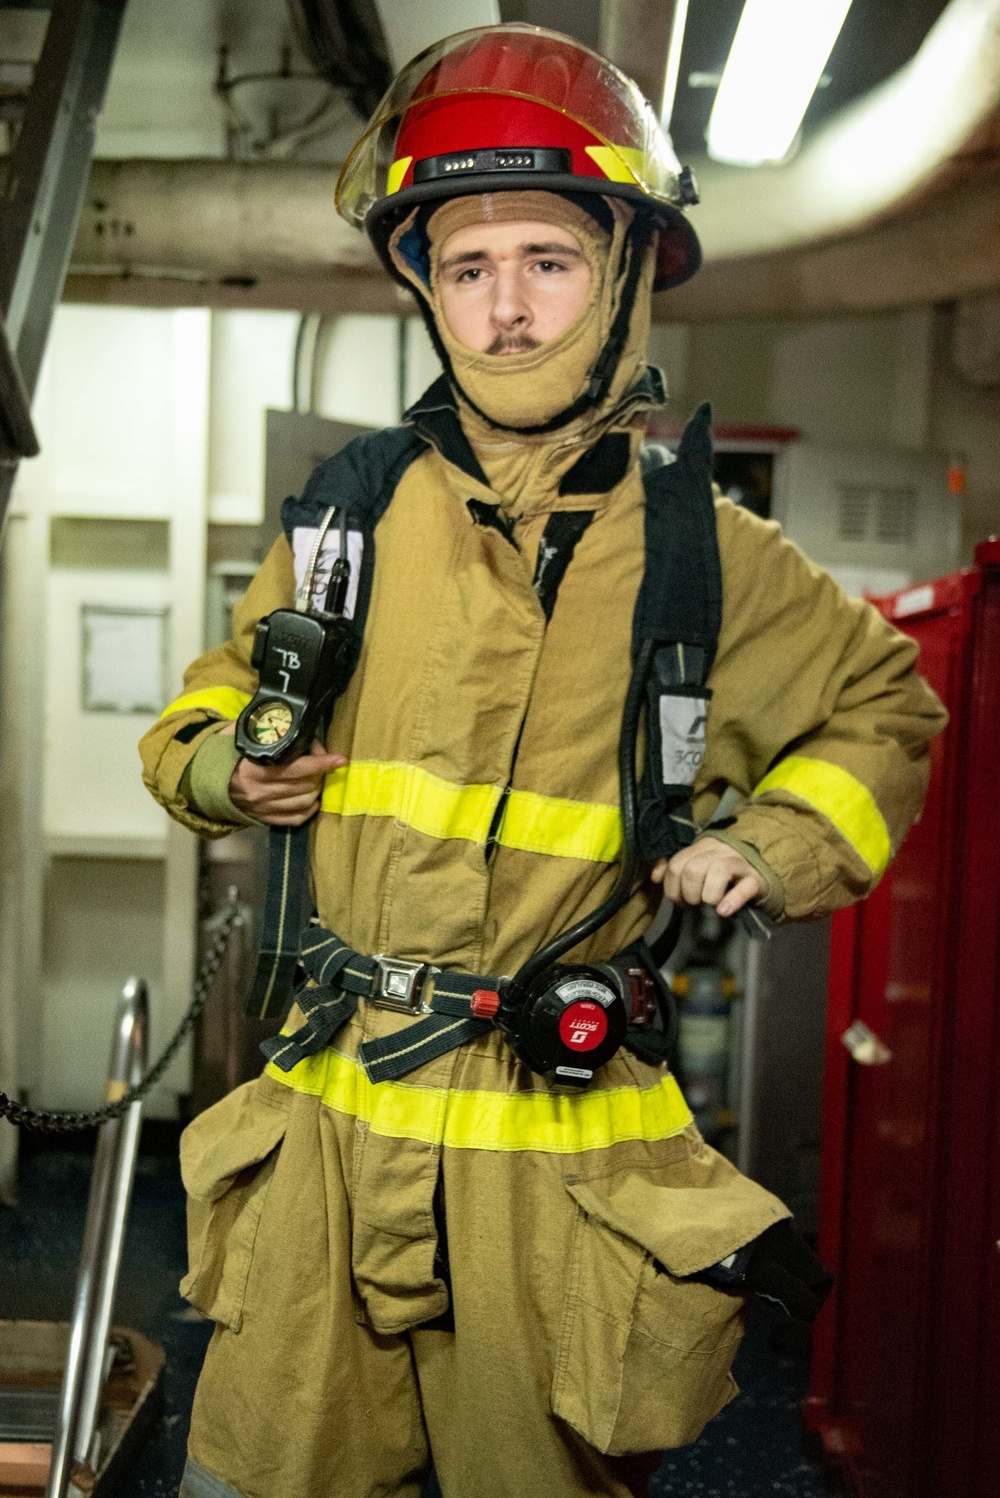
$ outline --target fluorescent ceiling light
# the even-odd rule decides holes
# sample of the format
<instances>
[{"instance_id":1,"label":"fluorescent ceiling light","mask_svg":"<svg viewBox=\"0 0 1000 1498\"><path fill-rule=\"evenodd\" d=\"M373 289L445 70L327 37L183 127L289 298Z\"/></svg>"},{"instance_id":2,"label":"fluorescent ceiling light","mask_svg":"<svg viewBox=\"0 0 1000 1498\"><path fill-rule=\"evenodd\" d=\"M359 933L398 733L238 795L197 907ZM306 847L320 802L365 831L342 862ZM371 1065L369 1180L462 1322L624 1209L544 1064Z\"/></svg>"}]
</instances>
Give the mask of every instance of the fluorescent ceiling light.
<instances>
[{"instance_id":1,"label":"fluorescent ceiling light","mask_svg":"<svg viewBox=\"0 0 1000 1498\"><path fill-rule=\"evenodd\" d=\"M689 0L675 0L660 108L661 123L668 132L674 107L689 4Z\"/></svg>"},{"instance_id":2,"label":"fluorescent ceiling light","mask_svg":"<svg viewBox=\"0 0 1000 1498\"><path fill-rule=\"evenodd\" d=\"M716 160L747 167L786 158L849 10L851 0L746 0L712 111L707 132L708 154Z\"/></svg>"}]
</instances>

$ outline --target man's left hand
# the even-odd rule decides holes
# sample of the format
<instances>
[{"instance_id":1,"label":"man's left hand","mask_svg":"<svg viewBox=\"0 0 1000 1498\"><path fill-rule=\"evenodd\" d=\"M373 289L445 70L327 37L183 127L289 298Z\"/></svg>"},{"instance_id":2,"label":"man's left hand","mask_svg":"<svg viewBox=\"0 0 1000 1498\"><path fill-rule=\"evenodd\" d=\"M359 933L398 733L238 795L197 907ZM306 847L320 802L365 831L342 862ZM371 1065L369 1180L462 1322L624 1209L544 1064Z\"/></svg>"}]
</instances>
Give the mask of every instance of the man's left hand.
<instances>
[{"instance_id":1,"label":"man's left hand","mask_svg":"<svg viewBox=\"0 0 1000 1498\"><path fill-rule=\"evenodd\" d=\"M714 906L720 916L727 917L766 893L765 880L739 852L720 840L709 836L700 839L671 858L659 860L650 873L654 882L662 882L665 896L678 904L692 906L703 904Z\"/></svg>"}]
</instances>

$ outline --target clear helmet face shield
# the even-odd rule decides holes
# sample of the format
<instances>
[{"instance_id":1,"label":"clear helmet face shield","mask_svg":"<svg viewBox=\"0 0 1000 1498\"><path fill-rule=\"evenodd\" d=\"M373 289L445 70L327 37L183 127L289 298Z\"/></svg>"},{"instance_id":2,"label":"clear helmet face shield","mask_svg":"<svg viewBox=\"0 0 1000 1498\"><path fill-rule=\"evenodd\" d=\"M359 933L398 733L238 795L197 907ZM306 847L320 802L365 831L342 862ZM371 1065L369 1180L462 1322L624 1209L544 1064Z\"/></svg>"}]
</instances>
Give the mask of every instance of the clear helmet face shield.
<instances>
[{"instance_id":1,"label":"clear helmet face shield","mask_svg":"<svg viewBox=\"0 0 1000 1498\"><path fill-rule=\"evenodd\" d=\"M368 231L383 257L390 231L414 205L459 195L518 188L599 193L625 198L652 214L660 233L656 283L658 289L685 281L700 265L699 243L681 208L696 198L690 177L681 168L668 137L636 85L608 61L579 42L548 30L519 24L479 28L444 39L411 61L395 80L341 172L336 195L337 210L349 222Z\"/></svg>"}]
</instances>

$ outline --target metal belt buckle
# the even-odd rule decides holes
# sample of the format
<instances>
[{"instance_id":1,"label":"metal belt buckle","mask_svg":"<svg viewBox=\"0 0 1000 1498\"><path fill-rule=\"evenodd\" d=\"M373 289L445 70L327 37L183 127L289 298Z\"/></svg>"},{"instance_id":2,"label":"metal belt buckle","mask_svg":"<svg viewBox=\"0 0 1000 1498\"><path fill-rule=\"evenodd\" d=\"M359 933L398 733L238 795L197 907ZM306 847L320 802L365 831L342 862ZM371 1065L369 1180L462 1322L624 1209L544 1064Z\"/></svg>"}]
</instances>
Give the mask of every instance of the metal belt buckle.
<instances>
[{"instance_id":1,"label":"metal belt buckle","mask_svg":"<svg viewBox=\"0 0 1000 1498\"><path fill-rule=\"evenodd\" d=\"M423 978L427 970L427 964L404 959L391 958L376 954L375 958L376 968L373 984L372 1002L377 1006L406 1013L421 1011Z\"/></svg>"}]
</instances>

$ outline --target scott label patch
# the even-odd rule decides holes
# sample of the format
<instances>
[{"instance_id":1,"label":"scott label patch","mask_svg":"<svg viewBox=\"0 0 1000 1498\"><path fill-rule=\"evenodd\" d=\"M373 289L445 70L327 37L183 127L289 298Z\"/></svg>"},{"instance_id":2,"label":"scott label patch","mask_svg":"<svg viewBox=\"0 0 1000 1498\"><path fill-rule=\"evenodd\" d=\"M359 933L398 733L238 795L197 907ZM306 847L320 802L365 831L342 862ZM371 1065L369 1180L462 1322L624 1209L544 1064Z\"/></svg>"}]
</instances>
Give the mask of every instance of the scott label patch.
<instances>
[{"instance_id":1,"label":"scott label patch","mask_svg":"<svg viewBox=\"0 0 1000 1498\"><path fill-rule=\"evenodd\" d=\"M325 536L313 579L311 607L320 610L324 608L333 563L340 555L340 535L335 523ZM317 531L316 527L296 527L293 532L293 555L297 599L303 586ZM353 618L357 598L363 550L363 538L361 532L353 530L348 532L348 556L351 572L344 614L349 618Z\"/></svg>"},{"instance_id":2,"label":"scott label patch","mask_svg":"<svg viewBox=\"0 0 1000 1498\"><path fill-rule=\"evenodd\" d=\"M685 695L661 694L659 698L659 712L661 735L663 784L692 786L704 757L706 745L707 698Z\"/></svg>"},{"instance_id":3,"label":"scott label patch","mask_svg":"<svg viewBox=\"0 0 1000 1498\"><path fill-rule=\"evenodd\" d=\"M608 1031L608 1020L604 1009L590 1000L579 1000L570 1004L559 1019L559 1036L566 1046L575 1051L587 1051L593 1049L603 1041Z\"/></svg>"}]
</instances>

